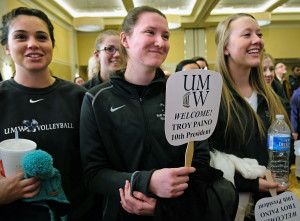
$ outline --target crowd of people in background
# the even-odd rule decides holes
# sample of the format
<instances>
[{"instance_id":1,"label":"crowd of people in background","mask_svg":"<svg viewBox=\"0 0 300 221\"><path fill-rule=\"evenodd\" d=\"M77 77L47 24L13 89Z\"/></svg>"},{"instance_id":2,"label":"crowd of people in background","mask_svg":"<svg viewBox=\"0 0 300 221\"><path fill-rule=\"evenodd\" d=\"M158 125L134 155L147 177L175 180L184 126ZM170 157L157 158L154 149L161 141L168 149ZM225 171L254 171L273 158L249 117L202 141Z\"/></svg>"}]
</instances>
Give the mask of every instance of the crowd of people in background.
<instances>
[{"instance_id":1,"label":"crowd of people in background","mask_svg":"<svg viewBox=\"0 0 300 221\"><path fill-rule=\"evenodd\" d=\"M120 31L106 30L97 37L88 67L89 77L86 82L81 76L75 78L73 83L56 77L49 70L55 44L53 25L45 13L39 10L22 7L13 10L2 17L1 44L14 61L16 71L12 78L0 83L0 92L1 102L7 104L0 107L0 131L4 131L30 124L27 131L20 131L20 136L35 141L40 149L47 151L54 157L54 167L61 172L62 186L71 205L67 210L63 210L59 203L48 201L44 204L26 202L22 199L35 197L40 190L43 181L36 177L24 179L24 173L20 172L7 178L0 175L0 220L58 220L67 219L72 221L91 220L157 220L162 214L158 212L166 198L172 200L182 196L189 187L189 178L198 171L197 165L210 169L210 151L218 151L238 157L256 159L259 165L268 166L267 130L277 114L283 114L287 123L292 129L292 138L297 141L300 130L300 65L294 65L288 79L285 63L275 63L273 57L265 52L262 32L256 20L252 15L243 13L231 15L217 25L215 37L217 56L215 70L221 74L223 81L222 93L219 113L216 129L208 140L196 142L192 167L177 166L184 161L186 144L174 148L166 139L164 129L164 120L156 115L164 113L167 77L161 67L169 52L169 32L166 17L161 11L146 5L131 10L124 19ZM287 190L291 184L282 187L276 182L268 181L264 178L248 179L237 173L234 176L236 190L250 208L242 216L241 220L254 220L253 203L264 197L270 196L268 190L274 188L279 192ZM174 72L196 69L210 70L208 63L204 57L197 56L179 62ZM38 125L57 125L61 125L45 131L37 130ZM0 141L14 137L14 133L1 133Z\"/></svg>"}]
</instances>

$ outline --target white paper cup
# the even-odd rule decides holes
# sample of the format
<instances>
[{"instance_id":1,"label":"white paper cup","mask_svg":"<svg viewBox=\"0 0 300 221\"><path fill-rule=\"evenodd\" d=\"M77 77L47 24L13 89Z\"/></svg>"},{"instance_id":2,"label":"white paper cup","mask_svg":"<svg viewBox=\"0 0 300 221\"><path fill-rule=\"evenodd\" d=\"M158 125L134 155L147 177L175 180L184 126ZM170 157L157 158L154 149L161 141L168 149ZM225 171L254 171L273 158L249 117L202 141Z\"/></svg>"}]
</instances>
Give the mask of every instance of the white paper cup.
<instances>
[{"instance_id":1,"label":"white paper cup","mask_svg":"<svg viewBox=\"0 0 300 221\"><path fill-rule=\"evenodd\" d=\"M7 139L9 140L5 140L0 143L0 165L2 169L1 174L6 177L9 177L13 175L17 172L23 170L22 165L22 160L25 155L36 150L37 144L33 141L26 139Z\"/></svg>"}]
</instances>

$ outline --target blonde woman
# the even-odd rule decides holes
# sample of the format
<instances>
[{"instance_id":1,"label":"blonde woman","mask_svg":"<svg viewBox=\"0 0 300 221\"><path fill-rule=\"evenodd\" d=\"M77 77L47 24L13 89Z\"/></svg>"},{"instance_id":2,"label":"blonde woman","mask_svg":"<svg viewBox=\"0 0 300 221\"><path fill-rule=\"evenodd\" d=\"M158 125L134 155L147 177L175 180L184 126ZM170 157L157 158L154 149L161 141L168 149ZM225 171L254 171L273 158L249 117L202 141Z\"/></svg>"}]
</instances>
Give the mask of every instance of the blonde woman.
<instances>
[{"instance_id":1,"label":"blonde woman","mask_svg":"<svg viewBox=\"0 0 300 221\"><path fill-rule=\"evenodd\" d=\"M263 56L262 64L264 75L265 80L268 85L270 85L275 92L280 98L288 114L290 117L291 109L290 103L284 91L284 89L280 82L276 80L274 80L275 76L274 69L274 61L273 57L269 54L268 53L264 53Z\"/></svg>"},{"instance_id":2,"label":"blonde woman","mask_svg":"<svg viewBox=\"0 0 300 221\"><path fill-rule=\"evenodd\" d=\"M84 83L83 86L88 89L100 84L109 80L109 76L111 72L118 70L122 68L124 63L124 57L120 51L120 32L113 30L108 30L101 33L97 38L95 44L93 56L89 58L88 71L90 80Z\"/></svg>"},{"instance_id":3,"label":"blonde woman","mask_svg":"<svg viewBox=\"0 0 300 221\"><path fill-rule=\"evenodd\" d=\"M275 119L275 114L284 114L286 121L290 124L288 116L278 97L265 82L261 64L261 58L264 47L264 42L262 38L262 33L258 24L254 17L248 14L235 14L228 17L217 26L215 39L217 46L217 57L216 68L223 78L223 84L221 102L218 121L216 128L211 138L211 147L218 150L229 154L233 154L240 158L252 158L257 160L260 165L267 166L268 161L267 138L267 131L270 125ZM265 179L259 178L252 180L243 178L240 174L235 174L235 185L239 192L250 192L255 202L262 197L267 196L270 188L276 188L278 192L286 190L289 186L279 187L279 183L266 181ZM253 214L245 218L249 220L254 219Z\"/></svg>"}]
</instances>

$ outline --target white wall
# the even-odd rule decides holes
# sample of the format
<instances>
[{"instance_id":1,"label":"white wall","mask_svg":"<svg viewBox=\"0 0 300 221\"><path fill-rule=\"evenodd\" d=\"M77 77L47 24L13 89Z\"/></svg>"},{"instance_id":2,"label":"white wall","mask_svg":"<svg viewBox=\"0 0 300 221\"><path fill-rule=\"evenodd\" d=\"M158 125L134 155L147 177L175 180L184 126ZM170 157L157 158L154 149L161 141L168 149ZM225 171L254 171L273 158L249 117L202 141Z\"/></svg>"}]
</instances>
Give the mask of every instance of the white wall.
<instances>
[{"instance_id":1,"label":"white wall","mask_svg":"<svg viewBox=\"0 0 300 221\"><path fill-rule=\"evenodd\" d=\"M198 56L206 58L206 38L205 29L185 29L184 34L185 32L185 59L190 59L193 57Z\"/></svg>"}]
</instances>

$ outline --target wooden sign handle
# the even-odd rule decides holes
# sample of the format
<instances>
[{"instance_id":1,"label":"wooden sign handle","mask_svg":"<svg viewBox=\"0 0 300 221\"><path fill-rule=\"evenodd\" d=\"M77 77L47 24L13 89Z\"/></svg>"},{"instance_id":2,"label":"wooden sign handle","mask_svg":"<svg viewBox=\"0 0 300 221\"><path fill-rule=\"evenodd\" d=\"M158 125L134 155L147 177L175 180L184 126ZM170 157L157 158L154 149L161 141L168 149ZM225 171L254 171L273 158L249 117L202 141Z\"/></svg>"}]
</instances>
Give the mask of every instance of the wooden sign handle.
<instances>
[{"instance_id":1,"label":"wooden sign handle","mask_svg":"<svg viewBox=\"0 0 300 221\"><path fill-rule=\"evenodd\" d=\"M271 171L267 169L265 172L266 180L270 182L273 182L273 178L271 174ZM273 197L277 196L277 192L275 188L271 189L269 189L269 191L272 197Z\"/></svg>"},{"instance_id":2,"label":"wooden sign handle","mask_svg":"<svg viewBox=\"0 0 300 221\"><path fill-rule=\"evenodd\" d=\"M185 167L191 167L193 157L194 149L194 141L190 141L187 146L185 156Z\"/></svg>"}]
</instances>

